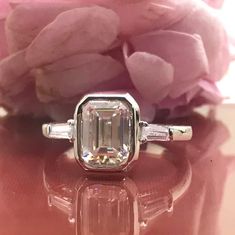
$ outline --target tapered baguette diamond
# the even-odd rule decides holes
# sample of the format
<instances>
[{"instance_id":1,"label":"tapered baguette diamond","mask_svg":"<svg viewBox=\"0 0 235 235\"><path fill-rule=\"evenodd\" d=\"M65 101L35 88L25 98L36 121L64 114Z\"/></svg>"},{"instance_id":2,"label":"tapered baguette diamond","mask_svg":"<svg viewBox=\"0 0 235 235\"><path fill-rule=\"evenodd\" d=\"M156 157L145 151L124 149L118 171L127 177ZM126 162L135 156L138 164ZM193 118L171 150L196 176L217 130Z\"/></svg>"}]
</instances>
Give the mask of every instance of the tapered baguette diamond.
<instances>
[{"instance_id":1,"label":"tapered baguette diamond","mask_svg":"<svg viewBox=\"0 0 235 235\"><path fill-rule=\"evenodd\" d=\"M114 168L124 165L128 160L131 151L132 137L131 135L132 131L132 126L133 114L131 108L127 102L118 100L111 100L99 99L97 100L90 100L82 106L81 118L80 137L81 142L80 151L81 157L85 165L89 168L99 168L103 169Z\"/></svg>"},{"instance_id":2,"label":"tapered baguette diamond","mask_svg":"<svg viewBox=\"0 0 235 235\"><path fill-rule=\"evenodd\" d=\"M169 129L167 126L158 125L156 124L148 124L147 126L143 126L141 129L141 135L140 140L143 141L168 141L170 140Z\"/></svg>"},{"instance_id":3,"label":"tapered baguette diamond","mask_svg":"<svg viewBox=\"0 0 235 235\"><path fill-rule=\"evenodd\" d=\"M66 123L54 123L44 124L42 130L44 135L50 137L50 138L61 139L73 139L74 131L74 127L73 120L70 120Z\"/></svg>"}]
</instances>

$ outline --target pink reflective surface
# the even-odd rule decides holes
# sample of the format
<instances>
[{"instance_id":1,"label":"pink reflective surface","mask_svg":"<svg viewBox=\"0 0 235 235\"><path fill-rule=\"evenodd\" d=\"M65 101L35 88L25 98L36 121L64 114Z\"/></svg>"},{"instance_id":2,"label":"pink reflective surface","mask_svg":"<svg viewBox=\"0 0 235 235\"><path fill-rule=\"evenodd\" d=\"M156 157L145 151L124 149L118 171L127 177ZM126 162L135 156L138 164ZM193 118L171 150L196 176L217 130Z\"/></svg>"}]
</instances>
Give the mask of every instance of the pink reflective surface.
<instances>
[{"instance_id":1,"label":"pink reflective surface","mask_svg":"<svg viewBox=\"0 0 235 235\"><path fill-rule=\"evenodd\" d=\"M84 234L88 235L137 234L211 235L234 235L235 199L235 104L226 104L210 110L202 109L200 114L196 113L189 118L174 121L175 124L193 124L194 136L193 141L182 143L169 143L158 145L154 143L143 146L138 163L134 167L128 174L111 176L94 174L86 175L74 161L72 151L67 151L70 145L62 141L52 141L42 138L40 121L13 118L0 121L0 234L7 235L48 234Z\"/></svg>"}]
</instances>

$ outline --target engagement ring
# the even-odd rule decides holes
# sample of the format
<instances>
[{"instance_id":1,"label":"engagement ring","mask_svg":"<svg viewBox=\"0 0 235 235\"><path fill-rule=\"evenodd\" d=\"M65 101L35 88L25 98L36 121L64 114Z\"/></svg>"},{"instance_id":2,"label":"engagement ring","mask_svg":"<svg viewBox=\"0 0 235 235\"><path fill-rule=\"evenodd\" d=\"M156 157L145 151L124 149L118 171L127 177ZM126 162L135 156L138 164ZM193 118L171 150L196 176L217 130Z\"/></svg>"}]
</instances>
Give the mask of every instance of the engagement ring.
<instances>
[{"instance_id":1,"label":"engagement ring","mask_svg":"<svg viewBox=\"0 0 235 235\"><path fill-rule=\"evenodd\" d=\"M140 144L150 141L179 141L190 140L192 137L192 126L176 126L153 124L149 124L144 121L140 121L140 112L138 104L130 94L111 94L101 93L99 94L89 94L83 97L77 105L75 110L74 119L68 120L67 123L54 123L44 124L41 128L45 137L59 139L69 139L74 145L75 158L82 167L87 170L102 171L118 171L127 170L134 161L138 159Z\"/></svg>"}]
</instances>

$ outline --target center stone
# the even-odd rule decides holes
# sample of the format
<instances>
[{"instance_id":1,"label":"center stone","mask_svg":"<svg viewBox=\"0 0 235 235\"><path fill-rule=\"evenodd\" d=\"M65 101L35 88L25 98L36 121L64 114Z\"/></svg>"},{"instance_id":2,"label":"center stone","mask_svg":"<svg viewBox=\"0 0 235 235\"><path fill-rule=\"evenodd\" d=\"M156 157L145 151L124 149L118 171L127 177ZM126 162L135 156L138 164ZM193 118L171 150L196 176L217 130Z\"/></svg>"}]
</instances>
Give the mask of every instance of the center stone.
<instances>
[{"instance_id":1,"label":"center stone","mask_svg":"<svg viewBox=\"0 0 235 235\"><path fill-rule=\"evenodd\" d=\"M81 157L87 167L97 169L97 168L104 169L109 169L116 168L125 164L128 160L132 147L132 126L133 114L130 106L127 102L118 100L112 100L98 99L89 101L82 106L81 131L80 136L81 134Z\"/></svg>"}]
</instances>

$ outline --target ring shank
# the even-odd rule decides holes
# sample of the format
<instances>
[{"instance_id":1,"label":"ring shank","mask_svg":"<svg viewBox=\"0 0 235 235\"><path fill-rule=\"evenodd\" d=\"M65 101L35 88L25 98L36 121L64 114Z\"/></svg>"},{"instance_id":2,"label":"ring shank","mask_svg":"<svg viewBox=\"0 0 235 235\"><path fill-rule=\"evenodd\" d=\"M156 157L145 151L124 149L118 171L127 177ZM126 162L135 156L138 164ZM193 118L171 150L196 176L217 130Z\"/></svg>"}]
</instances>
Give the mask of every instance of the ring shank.
<instances>
[{"instance_id":1,"label":"ring shank","mask_svg":"<svg viewBox=\"0 0 235 235\"><path fill-rule=\"evenodd\" d=\"M150 141L184 141L191 140L192 136L192 127L190 126L173 126L153 124L149 124L145 122L140 122L140 139L139 137L140 142L144 143ZM66 123L52 123L44 124L42 127L42 131L44 136L48 138L59 139L67 139L71 140L75 137L74 136L75 129L73 120L70 120Z\"/></svg>"},{"instance_id":2,"label":"ring shank","mask_svg":"<svg viewBox=\"0 0 235 235\"><path fill-rule=\"evenodd\" d=\"M140 140L141 142L156 141L184 141L191 140L192 136L192 127L190 126L176 126L164 125L152 124L144 123L144 125L143 126L141 122L141 131Z\"/></svg>"},{"instance_id":3,"label":"ring shank","mask_svg":"<svg viewBox=\"0 0 235 235\"><path fill-rule=\"evenodd\" d=\"M192 138L193 133L192 128L191 126L169 126L168 129L169 127L170 136L171 140L176 141L184 141L191 140Z\"/></svg>"}]
</instances>

